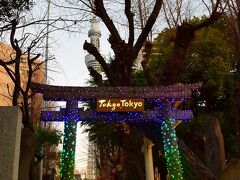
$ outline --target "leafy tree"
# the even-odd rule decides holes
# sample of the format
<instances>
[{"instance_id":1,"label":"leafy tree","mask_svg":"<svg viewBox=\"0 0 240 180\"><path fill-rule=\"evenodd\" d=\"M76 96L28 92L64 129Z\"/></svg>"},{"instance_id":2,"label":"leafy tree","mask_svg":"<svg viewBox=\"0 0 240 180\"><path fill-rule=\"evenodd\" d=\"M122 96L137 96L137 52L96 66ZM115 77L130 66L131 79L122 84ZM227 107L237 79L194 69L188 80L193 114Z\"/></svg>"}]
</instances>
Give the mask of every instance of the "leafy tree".
<instances>
[{"instance_id":1,"label":"leafy tree","mask_svg":"<svg viewBox=\"0 0 240 180\"><path fill-rule=\"evenodd\" d=\"M28 0L1 0L0 3L0 21L8 21L15 18L19 15L22 11L29 10L31 5L32 5L32 2Z\"/></svg>"},{"instance_id":2,"label":"leafy tree","mask_svg":"<svg viewBox=\"0 0 240 180\"><path fill-rule=\"evenodd\" d=\"M233 98L234 100L233 105L231 111L232 116L233 114L234 122L234 136L237 136L236 140L240 145L240 113L239 115L240 110L239 107L240 107L239 103L240 101L239 96L240 98L240 35L239 31L240 27L240 15L239 17L240 9L240 4L238 0L229 0L231 1L222 2L222 7L224 8L225 6L225 13L224 18L229 29L229 34L231 38L229 39L232 43L234 48L233 53L234 57L235 66L233 70L233 75L235 80L233 85L234 87L234 91Z\"/></svg>"},{"instance_id":3,"label":"leafy tree","mask_svg":"<svg viewBox=\"0 0 240 180\"><path fill-rule=\"evenodd\" d=\"M191 107L194 111L195 117L193 121L189 124L181 125L178 130L179 136L183 138L187 144L191 147L198 156L200 158L204 161L202 144L204 144L203 139L204 136L203 131L203 122L205 122L206 116L202 114L210 114L215 117L217 117L220 122L225 141L225 149L228 160L238 156L236 152L239 151L239 144L237 141L237 136L233 136L234 128L232 125L234 122L231 110L233 108L234 80L234 73L233 73L235 58L234 53L234 46L231 40L230 31L225 21L221 19L209 27L201 30L195 34L195 38L187 52L185 62L184 60L185 71L178 78L181 83L192 83L202 81L203 83L203 89L201 95L194 100ZM162 76L167 65L166 59L174 47L172 32L175 29L166 29L160 33L154 42L150 65L151 72L153 75L156 83L162 84ZM202 21L201 19L195 18L191 22L196 24L196 21Z\"/></svg>"},{"instance_id":4,"label":"leafy tree","mask_svg":"<svg viewBox=\"0 0 240 180\"><path fill-rule=\"evenodd\" d=\"M96 48L92 44L85 42L84 45L84 49L94 56L101 65L107 77L108 83L104 83L100 74L92 68L89 68L90 74L94 79L98 86L110 85L111 86L131 86L135 83L133 80L132 66L141 48L145 47L146 56L143 62L144 76L147 81L143 81L143 75L140 73L141 84L156 85L158 81L155 81L155 76L151 73L151 69L148 65L149 56L151 51L151 43L146 42L154 24L157 20L158 14L162 6L163 1L150 1L153 5L149 11L150 13L145 22L141 21L135 21L136 6L134 6L134 1L123 1L125 2L114 1L114 5L118 4L121 19L123 16L127 23L126 30L127 37L123 38L122 34L118 31L118 27L115 18L117 13L113 13L112 5L111 1L96 0L86 0L76 1L69 1L72 8L66 7L70 9L77 9L80 14L82 7L86 7L85 11L91 12L100 18L110 32L109 41L114 53L114 58L110 63L106 62ZM167 85L173 84L179 82L179 78L178 78L185 69L184 63L187 56L187 52L190 47L192 42L194 39L197 32L201 29L207 27L219 19L221 15L218 11L220 1L218 0L210 13L209 17L200 22L192 23L187 20L182 21L180 17L175 25L178 25L173 32L172 41L172 48L169 54L166 54L165 64L168 66L160 72L159 77L161 80L162 84ZM144 5L143 1L137 1L136 5L143 7ZM138 26L137 22L140 22L140 32L136 30ZM177 4L178 8L182 1L176 1L180 4ZM141 9L138 12L141 17ZM117 12L115 8L113 12ZM137 36L138 32L140 36Z\"/></svg>"},{"instance_id":5,"label":"leafy tree","mask_svg":"<svg viewBox=\"0 0 240 180\"><path fill-rule=\"evenodd\" d=\"M141 28L140 35L136 37L137 34L135 30L136 24L134 24L135 20L134 11L132 1L126 1L120 5L120 10L124 11L127 22L127 38L122 38L120 33L117 28L114 18L111 13L111 4L101 0L99 1L83 1L85 0L79 2L91 10L90 11L101 19L106 26L110 33L109 42L114 53L114 58L109 64L104 60L96 48L92 44L85 42L84 45L84 49L94 56L101 65L105 73L110 86L132 86L134 82L133 79L132 66L141 48L144 47L146 53L145 58L142 64L144 71L144 75L146 81L140 80L143 85L147 82L148 85L156 85L155 77L152 75L151 70L148 64L149 57L152 45L148 42L146 42L148 36L158 16L158 14L162 6L162 1L154 1L153 4L154 4L150 14L147 18L146 23ZM173 84L179 81L178 77L184 70L184 62L187 56L187 50L191 47L191 43L194 39L197 31L205 27L207 27L220 18L221 14L217 10L219 6L219 1L217 1L210 16L202 21L194 24L192 24L186 20L181 22L176 28L172 37L173 48L169 54L166 54L166 60L167 68L163 70L160 77L162 84L167 85ZM105 85L100 74L92 68L89 68L90 74L99 86ZM128 141L125 137L122 141ZM144 77L140 72L140 77ZM139 179L141 176L139 173Z\"/></svg>"},{"instance_id":6,"label":"leafy tree","mask_svg":"<svg viewBox=\"0 0 240 180\"><path fill-rule=\"evenodd\" d=\"M50 127L45 128L39 127L38 126L35 130L36 142L37 142L36 147L36 157L38 157L39 162L43 157L44 156L43 151L45 147L47 147L49 148L53 146L57 146L60 142L61 144L61 138L63 134L58 130Z\"/></svg>"}]
</instances>

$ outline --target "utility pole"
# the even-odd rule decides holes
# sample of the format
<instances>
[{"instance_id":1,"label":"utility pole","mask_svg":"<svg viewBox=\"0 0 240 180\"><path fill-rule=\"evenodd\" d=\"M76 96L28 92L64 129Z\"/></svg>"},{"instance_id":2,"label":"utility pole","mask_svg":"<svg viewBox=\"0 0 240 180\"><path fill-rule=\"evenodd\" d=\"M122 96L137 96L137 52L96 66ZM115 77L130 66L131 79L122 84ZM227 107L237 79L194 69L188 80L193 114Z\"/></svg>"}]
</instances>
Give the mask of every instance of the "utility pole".
<instances>
[{"instance_id":1,"label":"utility pole","mask_svg":"<svg viewBox=\"0 0 240 180\"><path fill-rule=\"evenodd\" d=\"M47 78L48 74L47 72L48 68L47 65L48 67L49 53L49 27L50 23L49 25L50 13L50 0L47 0L47 20L46 35L46 41L45 56L45 64L44 62L45 66L45 73L44 71L45 75L45 84L49 83L48 82Z\"/></svg>"},{"instance_id":2,"label":"utility pole","mask_svg":"<svg viewBox=\"0 0 240 180\"><path fill-rule=\"evenodd\" d=\"M50 2L51 4L50 0L47 0L47 18L46 35L46 45L45 50L44 67L44 84L48 84L48 72L47 74L48 68L49 52L49 27L50 11ZM43 174L43 163L44 159L42 159L42 161L40 163L40 173L39 180L42 180ZM42 104L42 108L45 109L47 108L47 106L46 102L43 101ZM46 122L41 122L40 124L42 128L45 128L46 124Z\"/></svg>"}]
</instances>

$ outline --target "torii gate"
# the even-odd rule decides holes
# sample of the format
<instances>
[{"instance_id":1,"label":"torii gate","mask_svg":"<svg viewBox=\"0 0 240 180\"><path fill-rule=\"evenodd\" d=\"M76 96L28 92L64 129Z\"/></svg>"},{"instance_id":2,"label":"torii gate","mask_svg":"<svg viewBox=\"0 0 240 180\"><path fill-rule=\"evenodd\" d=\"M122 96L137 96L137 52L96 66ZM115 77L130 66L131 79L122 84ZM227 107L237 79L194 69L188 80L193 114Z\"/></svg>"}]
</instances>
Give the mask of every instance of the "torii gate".
<instances>
[{"instance_id":1,"label":"torii gate","mask_svg":"<svg viewBox=\"0 0 240 180\"><path fill-rule=\"evenodd\" d=\"M172 103L179 101L184 101L190 98L192 91L196 90L201 87L201 83L182 85L184 84L179 84L170 86L148 87L74 87L58 86L46 85L34 83L32 86L32 91L43 94L43 99L47 101L66 101L66 108L59 111L49 111L41 113L41 120L46 121L65 121L64 132L64 136L62 160L61 179L65 180L74 179L73 175L75 159L76 133L76 125L78 121L94 120L97 118L108 121L113 121L122 122L131 119L138 122L148 120L161 121L162 123L161 129L164 141L164 151L167 162L167 168L171 179L183 179L182 174L182 170L175 129L176 119L184 120L185 119L192 119L192 112L189 110L182 111L172 107ZM93 111L83 111L83 109L78 108L78 101L85 101L89 99L95 99L97 98L142 98L157 99L161 101L163 105L162 107L157 107L157 109L152 111L138 112L116 113L112 117L112 113L100 113Z\"/></svg>"}]
</instances>

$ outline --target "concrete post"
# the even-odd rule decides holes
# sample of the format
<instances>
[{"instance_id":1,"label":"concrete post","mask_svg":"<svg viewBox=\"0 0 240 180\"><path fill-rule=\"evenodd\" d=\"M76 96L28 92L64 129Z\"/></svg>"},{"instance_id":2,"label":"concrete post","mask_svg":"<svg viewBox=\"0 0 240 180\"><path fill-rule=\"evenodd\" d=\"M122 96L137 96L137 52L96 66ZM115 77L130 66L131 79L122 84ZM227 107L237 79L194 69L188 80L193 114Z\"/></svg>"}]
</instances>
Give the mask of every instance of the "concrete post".
<instances>
[{"instance_id":1,"label":"concrete post","mask_svg":"<svg viewBox=\"0 0 240 180\"><path fill-rule=\"evenodd\" d=\"M21 132L22 124L22 115L21 110L17 107L2 107L4 106L0 107L0 180L17 180L18 178L19 161L20 147Z\"/></svg>"},{"instance_id":2,"label":"concrete post","mask_svg":"<svg viewBox=\"0 0 240 180\"><path fill-rule=\"evenodd\" d=\"M152 146L154 145L150 140L145 137L144 138L144 144L142 148L143 153L144 151L145 163L146 179L147 180L154 180L154 170L153 165L152 150Z\"/></svg>"}]
</instances>

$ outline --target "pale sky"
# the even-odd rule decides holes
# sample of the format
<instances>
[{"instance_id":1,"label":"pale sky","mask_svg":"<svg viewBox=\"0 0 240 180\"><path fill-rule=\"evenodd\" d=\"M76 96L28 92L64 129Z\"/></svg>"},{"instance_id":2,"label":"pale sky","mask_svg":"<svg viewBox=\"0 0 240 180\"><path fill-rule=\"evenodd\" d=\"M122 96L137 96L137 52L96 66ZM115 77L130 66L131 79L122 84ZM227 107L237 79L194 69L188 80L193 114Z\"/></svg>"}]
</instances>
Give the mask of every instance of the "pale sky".
<instances>
[{"instance_id":1,"label":"pale sky","mask_svg":"<svg viewBox=\"0 0 240 180\"><path fill-rule=\"evenodd\" d=\"M55 60L57 63L57 68L60 73L47 72L50 77L50 84L54 85L69 86L87 86L86 81L90 78L89 73L85 64L85 55L88 53L83 50L83 44L86 39L90 43L87 33L90 27L90 21L89 26L83 31L84 33L72 35L71 36L65 32L58 32L50 35L51 39L53 38L56 42L51 45L50 54L55 56ZM82 169L86 169L87 161L87 149L88 145L87 134L82 132L83 129L78 125L77 135L76 152L76 169L80 170ZM102 32L102 36L100 39L100 48L102 53L106 55L111 51L108 44L106 38L107 40L108 35L105 28L103 26L100 22L100 28ZM56 66L55 62L50 62L48 66ZM63 123L59 123L59 127L63 130Z\"/></svg>"}]
</instances>

